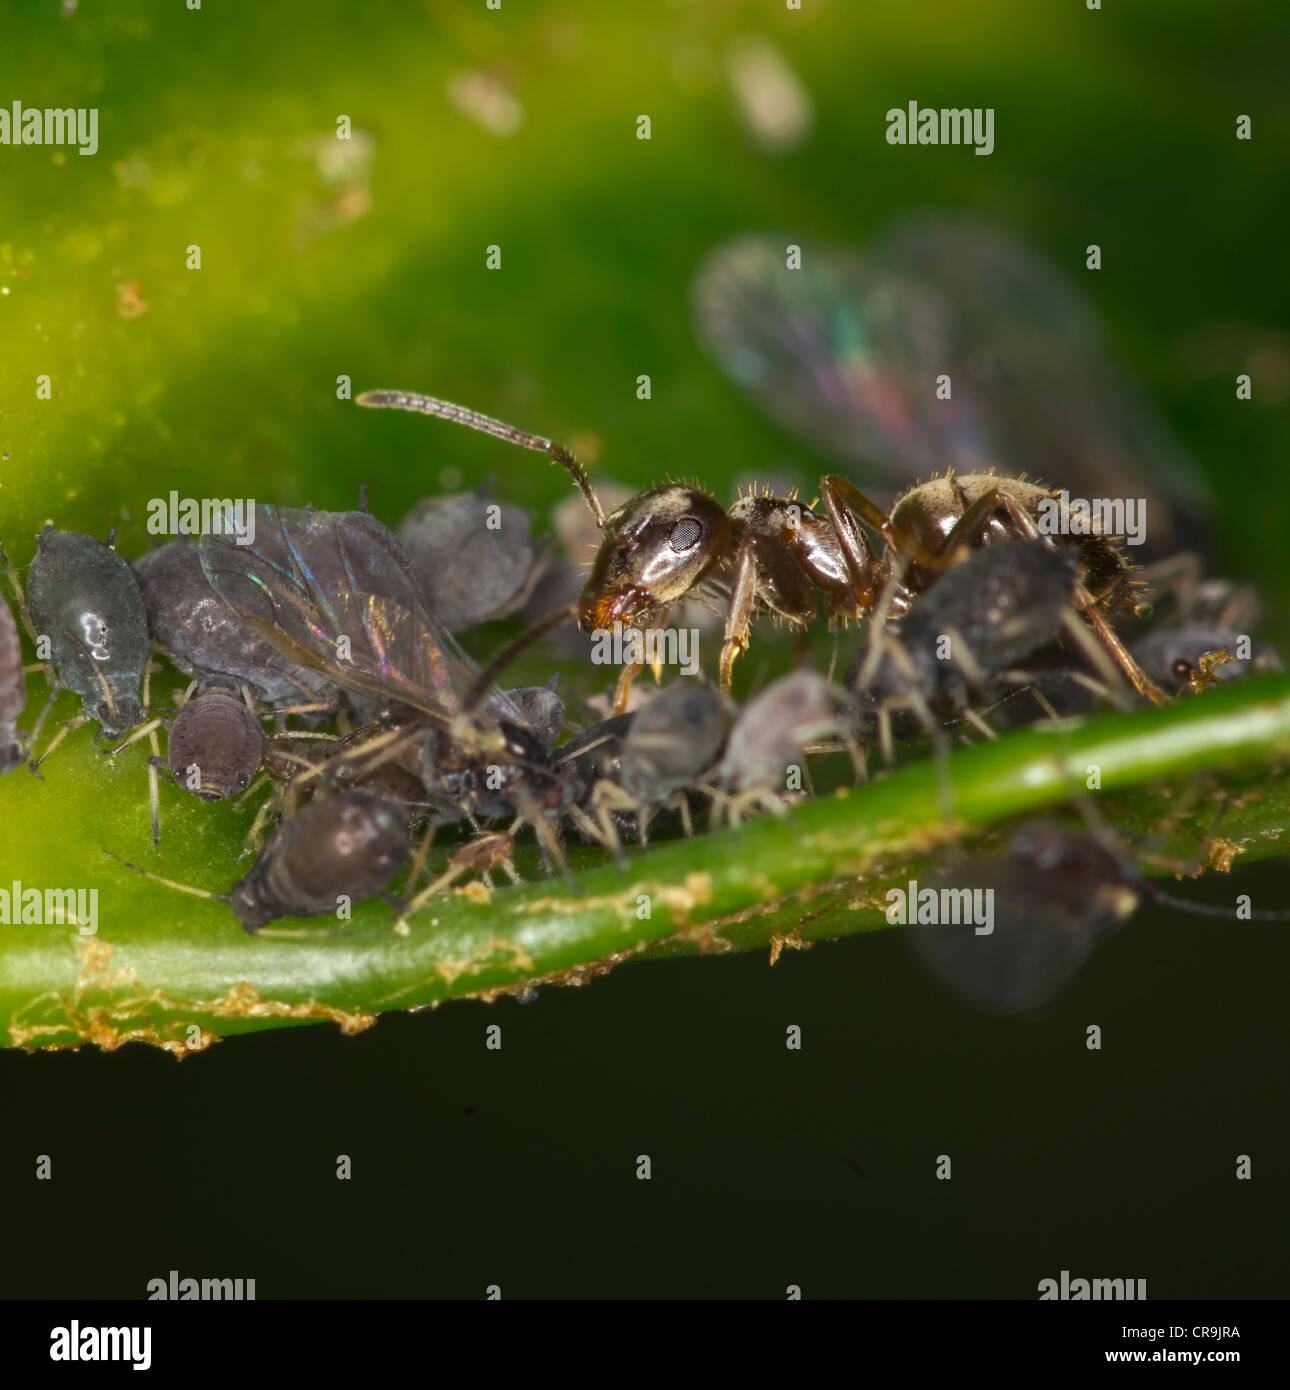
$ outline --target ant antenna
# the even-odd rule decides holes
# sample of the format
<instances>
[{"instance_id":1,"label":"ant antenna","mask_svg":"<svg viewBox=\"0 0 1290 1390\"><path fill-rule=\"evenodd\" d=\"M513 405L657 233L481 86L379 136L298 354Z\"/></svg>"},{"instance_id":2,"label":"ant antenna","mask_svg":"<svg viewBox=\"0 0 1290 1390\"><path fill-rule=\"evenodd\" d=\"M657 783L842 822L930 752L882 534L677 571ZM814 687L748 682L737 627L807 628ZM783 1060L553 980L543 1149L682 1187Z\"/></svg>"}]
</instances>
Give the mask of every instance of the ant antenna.
<instances>
[{"instance_id":1,"label":"ant antenna","mask_svg":"<svg viewBox=\"0 0 1290 1390\"><path fill-rule=\"evenodd\" d=\"M361 394L355 399L358 405L373 408L395 409L424 414L450 420L525 448L544 453L567 470L589 506L598 526L604 527L605 514L583 465L563 446L544 437L520 430L492 417L452 403L425 395L392 390L372 390Z\"/></svg>"}]
</instances>

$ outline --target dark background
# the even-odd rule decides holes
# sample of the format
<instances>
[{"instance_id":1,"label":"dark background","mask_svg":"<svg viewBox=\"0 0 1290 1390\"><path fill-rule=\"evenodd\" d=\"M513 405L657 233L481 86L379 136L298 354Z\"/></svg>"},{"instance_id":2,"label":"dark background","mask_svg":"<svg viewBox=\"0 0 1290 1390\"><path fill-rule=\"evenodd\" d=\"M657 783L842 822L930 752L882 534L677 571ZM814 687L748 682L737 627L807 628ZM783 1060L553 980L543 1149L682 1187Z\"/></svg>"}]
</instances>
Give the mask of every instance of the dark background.
<instances>
[{"instance_id":1,"label":"dark background","mask_svg":"<svg viewBox=\"0 0 1290 1390\"><path fill-rule=\"evenodd\" d=\"M1285 13L1282 4L1139 3L826 5L590 4L276 5L257 15L144 3L61 15L56 4L0 5L0 101L102 107L98 157L0 152L0 470L0 535L28 537L45 518L99 532L116 523L127 556L145 548L144 499L165 490L347 506L363 481L388 521L455 471L468 483L497 472L502 496L544 510L568 492L552 469L446 427L415 433L336 404L334 377L438 391L579 444L608 476L640 485L686 472L720 492L748 471L814 477L828 465L766 424L702 357L685 315L685 287L702 254L726 235L771 224L857 244L910 207L962 208L1002 223L1078 271L1088 241L1113 248L1094 296L1112 337L1211 480L1227 570L1261 585L1284 644L1287 397ZM344 1038L328 1026L236 1037L183 1064L145 1050L0 1056L1 1292L9 1296L141 1296L153 1276L255 1277L257 1297L302 1296L560 1296L804 1296L1032 1297L1045 1276L1146 1278L1151 1298L1286 1295L1286 930L1141 912L1050 1016L1025 1025L980 1019L933 991L895 931L784 954L635 964L580 990L543 990L535 1004L452 1005ZM5 873L33 881L68 854L68 829L137 813L138 790L77 782L84 734L45 798L16 776L0 783ZM801 150L776 158L754 148L734 116L722 71L727 42L748 31L772 38L812 95L816 128ZM996 108L996 153L887 146L884 111L908 102ZM453 107L447 84L465 69L492 71L525 107L523 127L493 136ZM307 142L328 138L341 111L372 138L370 166L329 184ZM1188 891L1290 903L1281 861ZM28 383L52 369L61 394L42 412ZM1254 363L1256 400L1237 405L1231 379ZM504 275L482 272L482 246L504 245ZM183 246L204 244L203 276L183 271ZM653 372L655 400L634 399L637 372ZM1234 140L1236 114L1253 115L1255 140ZM35 1155L53 1156L54 1181L34 1181ZM654 140L634 140L637 113L652 114ZM502 1052L483 1048L489 1022L503 1024ZM1253 1182L1235 1181L1237 1155L1252 1155ZM782 1045L790 1023L804 1029L800 1054ZM940 1153L953 1158L953 1181L934 1180ZM339 1153L352 1156L353 1180L335 1181ZM1102 1051L1084 1049L1088 1024L1103 1028ZM653 1158L651 1182L634 1178L639 1153Z\"/></svg>"}]
</instances>

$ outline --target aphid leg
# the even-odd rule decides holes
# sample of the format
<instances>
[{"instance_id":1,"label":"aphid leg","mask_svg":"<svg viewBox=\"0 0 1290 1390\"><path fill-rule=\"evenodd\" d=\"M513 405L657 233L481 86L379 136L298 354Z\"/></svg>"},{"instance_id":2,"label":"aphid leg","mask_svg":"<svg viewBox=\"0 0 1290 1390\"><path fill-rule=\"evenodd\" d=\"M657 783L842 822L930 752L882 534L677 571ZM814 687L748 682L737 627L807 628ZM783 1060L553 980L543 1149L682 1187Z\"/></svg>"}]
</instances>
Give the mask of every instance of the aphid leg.
<instances>
[{"instance_id":1,"label":"aphid leg","mask_svg":"<svg viewBox=\"0 0 1290 1390\"><path fill-rule=\"evenodd\" d=\"M566 623L571 618L577 619L579 610L577 602L562 607L529 627L497 654L480 672L462 700L461 709L463 713L470 713L484 701L501 672L522 652L536 640Z\"/></svg>"},{"instance_id":2,"label":"aphid leg","mask_svg":"<svg viewBox=\"0 0 1290 1390\"><path fill-rule=\"evenodd\" d=\"M728 610L724 628L719 670L720 688L723 694L730 694L733 665L738 655L748 647L751 619L756 596L756 555L750 538L741 544L736 560Z\"/></svg>"},{"instance_id":3,"label":"aphid leg","mask_svg":"<svg viewBox=\"0 0 1290 1390\"><path fill-rule=\"evenodd\" d=\"M100 755L104 757L114 757L126 748L143 738L155 735L155 731L163 722L161 718L154 718L134 731L115 747L100 751ZM159 748L154 751L154 755L160 757L160 752Z\"/></svg>"},{"instance_id":4,"label":"aphid leg","mask_svg":"<svg viewBox=\"0 0 1290 1390\"><path fill-rule=\"evenodd\" d=\"M553 864L564 878L571 886L573 881L568 862L558 837L538 802L522 785L518 785L515 792L515 806L527 821L533 826L543 853L544 866L549 873Z\"/></svg>"},{"instance_id":5,"label":"aphid leg","mask_svg":"<svg viewBox=\"0 0 1290 1390\"><path fill-rule=\"evenodd\" d=\"M247 832L245 839L252 847L257 855L263 851L265 842L263 832L264 827L268 824L275 811L274 798L270 797L265 799L261 804L251 825Z\"/></svg>"},{"instance_id":6,"label":"aphid leg","mask_svg":"<svg viewBox=\"0 0 1290 1390\"><path fill-rule=\"evenodd\" d=\"M1183 551L1143 567L1137 576L1144 585L1152 607L1162 595L1173 595L1176 609L1185 610L1203 577L1203 564L1200 555L1193 551ZM1218 626L1228 626L1225 621ZM1148 616L1140 611L1139 616Z\"/></svg>"},{"instance_id":7,"label":"aphid leg","mask_svg":"<svg viewBox=\"0 0 1290 1390\"><path fill-rule=\"evenodd\" d=\"M406 918L469 872L485 872L498 865L509 865L509 872L515 872L511 858L514 846L510 835L505 832L485 832L478 835L451 855L445 870L425 888L408 901L402 910L399 921L404 922Z\"/></svg>"},{"instance_id":8,"label":"aphid leg","mask_svg":"<svg viewBox=\"0 0 1290 1390\"><path fill-rule=\"evenodd\" d=\"M159 846L159 815L160 801L157 763L162 759L156 731L158 721L154 720L147 725L151 754L148 763L149 806L150 822L154 846ZM153 664L150 658L145 663L144 668L142 692L143 708L149 710L151 701L151 679Z\"/></svg>"},{"instance_id":9,"label":"aphid leg","mask_svg":"<svg viewBox=\"0 0 1290 1390\"><path fill-rule=\"evenodd\" d=\"M30 763L30 768L33 773L38 773L38 769L68 735L89 721L89 716L83 713L70 719L64 724L46 747L40 757ZM37 725L37 730L44 717L44 711Z\"/></svg>"},{"instance_id":10,"label":"aphid leg","mask_svg":"<svg viewBox=\"0 0 1290 1390\"><path fill-rule=\"evenodd\" d=\"M1156 704L1167 704L1170 698L1142 669L1129 652L1102 612L1097 602L1080 582L1075 590L1075 603L1138 693ZM1052 547L1052 537L1042 537L1033 520L1014 498L1004 493L1002 499L1009 516L1022 534L1030 539L1044 539ZM1068 626L1067 630L1074 636L1074 630Z\"/></svg>"},{"instance_id":11,"label":"aphid leg","mask_svg":"<svg viewBox=\"0 0 1290 1390\"><path fill-rule=\"evenodd\" d=\"M568 471L600 527L604 526L605 514L584 467L565 447L544 437L520 430L494 418L458 405L425 395L391 390L373 390L359 394L355 403L366 407L396 409L425 414L449 420L531 450L544 453Z\"/></svg>"},{"instance_id":12,"label":"aphid leg","mask_svg":"<svg viewBox=\"0 0 1290 1390\"><path fill-rule=\"evenodd\" d=\"M407 879L406 894L415 895L418 883L424 868L437 831L437 824L431 820L424 833L411 862Z\"/></svg>"},{"instance_id":13,"label":"aphid leg","mask_svg":"<svg viewBox=\"0 0 1290 1390\"><path fill-rule=\"evenodd\" d=\"M964 719L988 739L993 741L998 739L998 734L977 710L970 707L964 713Z\"/></svg>"}]
</instances>

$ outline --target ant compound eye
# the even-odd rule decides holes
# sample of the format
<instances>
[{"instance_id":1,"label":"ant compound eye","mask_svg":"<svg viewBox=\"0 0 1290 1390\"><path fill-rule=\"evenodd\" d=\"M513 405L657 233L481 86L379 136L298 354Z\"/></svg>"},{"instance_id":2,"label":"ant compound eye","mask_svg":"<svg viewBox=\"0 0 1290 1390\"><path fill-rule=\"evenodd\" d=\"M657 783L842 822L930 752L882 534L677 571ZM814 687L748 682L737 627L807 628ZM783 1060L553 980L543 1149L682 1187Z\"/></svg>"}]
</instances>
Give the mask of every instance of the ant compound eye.
<instances>
[{"instance_id":1,"label":"ant compound eye","mask_svg":"<svg viewBox=\"0 0 1290 1390\"><path fill-rule=\"evenodd\" d=\"M1180 681L1188 678L1192 672L1191 663L1184 658L1179 658L1173 662L1171 670L1174 677Z\"/></svg>"},{"instance_id":2,"label":"ant compound eye","mask_svg":"<svg viewBox=\"0 0 1290 1390\"><path fill-rule=\"evenodd\" d=\"M687 516L678 521L672 529L669 538L669 544L672 550L677 553L683 553L691 549L703 535L703 529L701 525L695 518Z\"/></svg>"}]
</instances>

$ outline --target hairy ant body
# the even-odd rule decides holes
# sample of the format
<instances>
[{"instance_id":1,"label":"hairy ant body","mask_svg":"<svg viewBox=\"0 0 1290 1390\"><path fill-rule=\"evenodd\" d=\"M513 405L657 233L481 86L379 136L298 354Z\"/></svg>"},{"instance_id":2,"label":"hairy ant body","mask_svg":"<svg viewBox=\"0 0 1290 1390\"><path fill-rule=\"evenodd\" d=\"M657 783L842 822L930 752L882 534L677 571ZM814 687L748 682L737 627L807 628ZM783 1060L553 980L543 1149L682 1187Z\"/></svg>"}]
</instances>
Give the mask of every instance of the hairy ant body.
<instances>
[{"instance_id":1,"label":"hairy ant body","mask_svg":"<svg viewBox=\"0 0 1290 1390\"><path fill-rule=\"evenodd\" d=\"M728 511L708 492L679 482L647 489L606 516L584 469L564 446L449 402L403 391L369 391L357 397L360 405L409 411L447 419L548 455L570 473L600 525L603 537L575 611L584 631L661 626L679 599L712 586L725 597L726 614L719 670L721 690L729 692L735 659L748 646L754 613L768 612L801 629L816 617L815 591L824 592L831 617L844 620L868 616L892 573L901 573L897 611L930 585L965 546L973 548L1000 539L1038 538L1039 505L1052 494L1035 483L983 473L932 479L905 492L889 517L846 479L832 474L819 480L823 514L795 500L756 495L741 497ZM1140 693L1158 702L1167 698L1135 662L1111 626L1106 613L1131 601L1131 568L1111 538L1097 535L1055 537L1056 548L1073 548L1082 566L1073 601ZM621 675L613 709L621 713L638 666L628 665ZM882 537L876 547L865 527Z\"/></svg>"}]
</instances>

